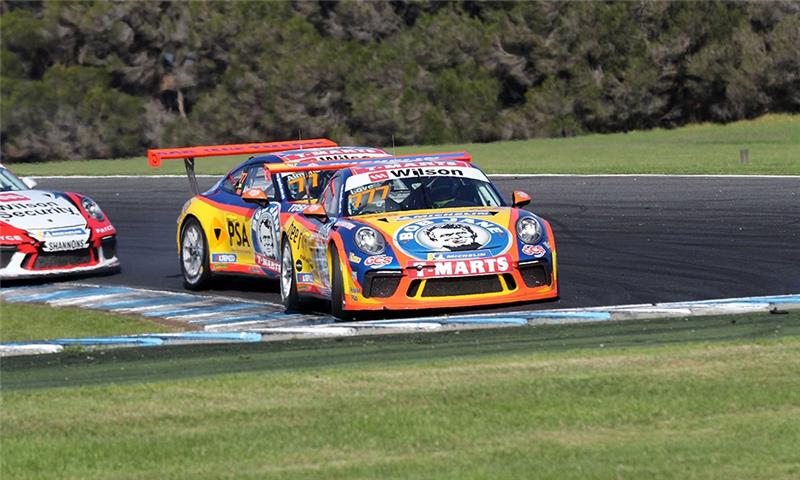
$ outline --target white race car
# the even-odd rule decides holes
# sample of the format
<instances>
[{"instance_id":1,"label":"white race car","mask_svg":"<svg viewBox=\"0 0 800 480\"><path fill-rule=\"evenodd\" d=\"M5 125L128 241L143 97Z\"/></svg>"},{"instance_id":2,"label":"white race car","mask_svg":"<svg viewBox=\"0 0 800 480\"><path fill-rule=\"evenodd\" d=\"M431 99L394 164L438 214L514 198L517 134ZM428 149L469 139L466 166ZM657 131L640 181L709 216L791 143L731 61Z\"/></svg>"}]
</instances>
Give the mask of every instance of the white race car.
<instances>
[{"instance_id":1,"label":"white race car","mask_svg":"<svg viewBox=\"0 0 800 480\"><path fill-rule=\"evenodd\" d=\"M0 280L31 278L119 269L119 262L116 252L116 230L102 210L91 198L74 193L33 190L37 182L29 178L20 179L0 164Z\"/></svg>"}]
</instances>

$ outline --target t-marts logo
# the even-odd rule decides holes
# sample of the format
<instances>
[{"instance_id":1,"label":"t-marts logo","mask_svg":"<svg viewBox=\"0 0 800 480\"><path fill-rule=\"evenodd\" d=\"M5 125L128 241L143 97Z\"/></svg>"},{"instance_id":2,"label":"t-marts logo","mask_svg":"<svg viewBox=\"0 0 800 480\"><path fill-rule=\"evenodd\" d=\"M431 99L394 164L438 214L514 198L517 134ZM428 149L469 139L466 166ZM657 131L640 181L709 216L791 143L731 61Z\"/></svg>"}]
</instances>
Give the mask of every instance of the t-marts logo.
<instances>
[{"instance_id":1,"label":"t-marts logo","mask_svg":"<svg viewBox=\"0 0 800 480\"><path fill-rule=\"evenodd\" d=\"M396 234L396 245L402 250L411 256L423 259L431 259L432 254L436 259L453 258L476 258L499 255L507 251L511 243L511 236L506 229L495 223L481 219L465 217L443 217L421 220L407 224L398 230ZM449 253L450 252L473 252L482 251L483 253L474 255Z\"/></svg>"}]
</instances>

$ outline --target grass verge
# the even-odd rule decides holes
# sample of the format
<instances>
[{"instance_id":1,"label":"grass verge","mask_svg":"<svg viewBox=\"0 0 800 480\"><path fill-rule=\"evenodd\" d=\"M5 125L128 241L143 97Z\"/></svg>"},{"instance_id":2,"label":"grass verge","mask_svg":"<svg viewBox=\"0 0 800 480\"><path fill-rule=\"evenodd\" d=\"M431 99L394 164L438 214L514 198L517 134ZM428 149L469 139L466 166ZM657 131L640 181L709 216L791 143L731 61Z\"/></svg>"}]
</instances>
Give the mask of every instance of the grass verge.
<instances>
[{"instance_id":1,"label":"grass verge","mask_svg":"<svg viewBox=\"0 0 800 480\"><path fill-rule=\"evenodd\" d=\"M179 331L178 329L136 317L69 307L63 308L55 308L44 305L22 304L0 302L0 342L12 342L61 338L88 337L150 333L161 333Z\"/></svg>"},{"instance_id":2,"label":"grass verge","mask_svg":"<svg viewBox=\"0 0 800 480\"><path fill-rule=\"evenodd\" d=\"M755 174L800 175L800 115L773 114L756 119L723 125L699 124L670 130L658 129L620 134L590 135L569 138L498 142L479 144L462 144L398 147L396 154L423 153L465 149L472 154L476 163L487 171L493 173L647 174ZM126 159L12 164L12 169L19 175L39 176L52 175L123 175L184 174L182 161L167 161L158 169L148 167L144 157ZM246 157L240 156L199 159L196 171L201 174L223 174ZM740 150L749 150L749 163L741 164Z\"/></svg>"},{"instance_id":3,"label":"grass verge","mask_svg":"<svg viewBox=\"0 0 800 480\"><path fill-rule=\"evenodd\" d=\"M136 349L4 359L0 367L2 383L3 478L211 478L653 478L796 478L800 473L800 389L800 312L784 314L676 319L573 326L556 326L241 345Z\"/></svg>"}]
</instances>

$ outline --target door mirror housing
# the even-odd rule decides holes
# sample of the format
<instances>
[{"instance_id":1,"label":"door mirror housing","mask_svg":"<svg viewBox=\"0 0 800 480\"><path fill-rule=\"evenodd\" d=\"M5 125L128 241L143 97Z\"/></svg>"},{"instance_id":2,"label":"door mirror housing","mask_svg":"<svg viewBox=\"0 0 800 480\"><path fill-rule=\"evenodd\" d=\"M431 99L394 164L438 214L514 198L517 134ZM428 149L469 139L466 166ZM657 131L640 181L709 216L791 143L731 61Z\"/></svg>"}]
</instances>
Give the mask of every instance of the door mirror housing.
<instances>
[{"instance_id":1,"label":"door mirror housing","mask_svg":"<svg viewBox=\"0 0 800 480\"><path fill-rule=\"evenodd\" d=\"M34 189L38 184L33 178L29 177L22 177L20 180L30 189Z\"/></svg>"},{"instance_id":2,"label":"door mirror housing","mask_svg":"<svg viewBox=\"0 0 800 480\"><path fill-rule=\"evenodd\" d=\"M316 203L318 204L311 204L302 212L304 216L316 219L325 224L329 219L324 207L322 204Z\"/></svg>"},{"instance_id":3,"label":"door mirror housing","mask_svg":"<svg viewBox=\"0 0 800 480\"><path fill-rule=\"evenodd\" d=\"M251 188L243 192L241 196L242 200L248 203L253 203L257 204L262 207L266 206L269 202L269 199L266 193L262 190L255 188Z\"/></svg>"},{"instance_id":4,"label":"door mirror housing","mask_svg":"<svg viewBox=\"0 0 800 480\"><path fill-rule=\"evenodd\" d=\"M512 205L515 207L520 208L531 203L532 199L530 195L523 191L514 191L512 195Z\"/></svg>"}]
</instances>

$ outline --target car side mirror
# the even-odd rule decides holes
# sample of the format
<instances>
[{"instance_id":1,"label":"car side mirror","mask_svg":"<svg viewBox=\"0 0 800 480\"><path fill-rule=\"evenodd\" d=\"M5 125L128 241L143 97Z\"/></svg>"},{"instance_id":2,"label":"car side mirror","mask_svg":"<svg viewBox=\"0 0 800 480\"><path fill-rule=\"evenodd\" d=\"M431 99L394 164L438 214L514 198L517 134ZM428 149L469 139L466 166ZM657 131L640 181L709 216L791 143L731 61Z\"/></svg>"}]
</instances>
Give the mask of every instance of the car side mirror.
<instances>
[{"instance_id":1,"label":"car side mirror","mask_svg":"<svg viewBox=\"0 0 800 480\"><path fill-rule=\"evenodd\" d=\"M531 203L532 199L530 195L525 192L521 191L514 191L512 195L512 205L515 207L522 207Z\"/></svg>"},{"instance_id":2,"label":"car side mirror","mask_svg":"<svg viewBox=\"0 0 800 480\"><path fill-rule=\"evenodd\" d=\"M328 220L328 216L323 205L319 204L311 204L302 212L304 216L316 219L325 224Z\"/></svg>"},{"instance_id":3,"label":"car side mirror","mask_svg":"<svg viewBox=\"0 0 800 480\"><path fill-rule=\"evenodd\" d=\"M264 207L269 203L269 199L266 193L262 190L255 188L251 188L243 192L241 196L242 200L248 203L254 203L260 206Z\"/></svg>"},{"instance_id":4,"label":"car side mirror","mask_svg":"<svg viewBox=\"0 0 800 480\"><path fill-rule=\"evenodd\" d=\"M33 178L29 177L22 177L20 180L30 189L31 189L35 188L38 184Z\"/></svg>"}]
</instances>

